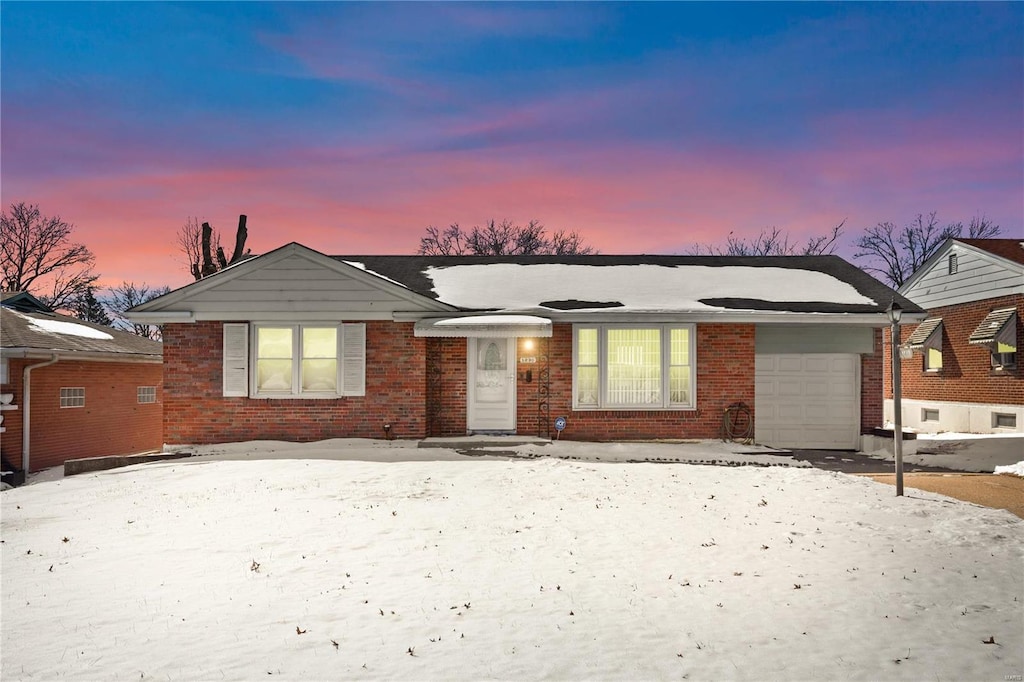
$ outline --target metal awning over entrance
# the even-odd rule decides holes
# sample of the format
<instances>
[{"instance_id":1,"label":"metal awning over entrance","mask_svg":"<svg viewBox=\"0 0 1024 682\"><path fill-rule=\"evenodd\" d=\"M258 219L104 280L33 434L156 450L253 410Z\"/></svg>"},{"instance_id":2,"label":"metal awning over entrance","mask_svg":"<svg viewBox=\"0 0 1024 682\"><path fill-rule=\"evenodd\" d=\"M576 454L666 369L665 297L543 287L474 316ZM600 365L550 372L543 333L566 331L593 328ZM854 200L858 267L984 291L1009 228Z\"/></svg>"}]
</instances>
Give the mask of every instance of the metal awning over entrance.
<instances>
[{"instance_id":1,"label":"metal awning over entrance","mask_svg":"<svg viewBox=\"0 0 1024 682\"><path fill-rule=\"evenodd\" d=\"M423 319L414 324L414 337L495 338L520 337L552 337L551 320L542 317L522 315L483 315L473 316Z\"/></svg>"}]
</instances>

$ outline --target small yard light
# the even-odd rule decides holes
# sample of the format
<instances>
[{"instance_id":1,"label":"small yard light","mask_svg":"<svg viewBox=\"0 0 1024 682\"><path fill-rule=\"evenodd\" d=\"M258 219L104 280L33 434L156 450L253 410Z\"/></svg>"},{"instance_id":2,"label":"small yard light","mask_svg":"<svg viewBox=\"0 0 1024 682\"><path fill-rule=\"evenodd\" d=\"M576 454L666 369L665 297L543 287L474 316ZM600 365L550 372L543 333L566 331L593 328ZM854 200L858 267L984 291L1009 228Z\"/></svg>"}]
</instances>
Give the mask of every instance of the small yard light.
<instances>
[{"instance_id":1,"label":"small yard light","mask_svg":"<svg viewBox=\"0 0 1024 682\"><path fill-rule=\"evenodd\" d=\"M903 496L902 424L901 391L901 360L900 335L899 329L902 313L902 309L894 298L886 311L890 321L890 331L892 347L892 378L894 421L894 447L896 486L896 496Z\"/></svg>"}]
</instances>

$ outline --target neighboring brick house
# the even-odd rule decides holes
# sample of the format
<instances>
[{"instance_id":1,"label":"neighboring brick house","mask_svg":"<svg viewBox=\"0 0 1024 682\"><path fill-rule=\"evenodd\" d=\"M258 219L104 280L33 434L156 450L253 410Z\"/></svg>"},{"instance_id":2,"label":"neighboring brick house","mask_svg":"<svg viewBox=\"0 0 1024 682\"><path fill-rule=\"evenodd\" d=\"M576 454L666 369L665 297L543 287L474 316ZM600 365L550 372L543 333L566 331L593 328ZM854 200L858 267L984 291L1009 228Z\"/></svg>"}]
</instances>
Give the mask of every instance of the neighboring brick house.
<instances>
[{"instance_id":1,"label":"neighboring brick house","mask_svg":"<svg viewBox=\"0 0 1024 682\"><path fill-rule=\"evenodd\" d=\"M901 361L903 424L923 432L1007 433L1024 431L1024 371L1018 350L1024 338L1024 241L1017 239L948 239L898 291L927 311L927 320L901 327L901 342L915 351L912 359ZM886 417L892 419L891 372L885 373Z\"/></svg>"},{"instance_id":2,"label":"neighboring brick house","mask_svg":"<svg viewBox=\"0 0 1024 682\"><path fill-rule=\"evenodd\" d=\"M62 464L67 459L143 452L162 448L162 369L161 344L134 334L56 314L29 294L4 292L0 304L0 417L0 452L6 471L34 471Z\"/></svg>"},{"instance_id":3,"label":"neighboring brick house","mask_svg":"<svg viewBox=\"0 0 1024 682\"><path fill-rule=\"evenodd\" d=\"M887 324L885 309L895 296L910 314L923 312L875 279L837 257L531 256L508 257L328 256L294 242L138 306L128 313L133 320L164 325L164 438L171 445L259 439L312 440L335 437L414 438L479 433L553 435L555 418L566 418L562 439L699 439L719 437L725 418L736 432L745 422L758 441L780 447L859 448L861 435L882 424L881 328Z\"/></svg>"}]
</instances>

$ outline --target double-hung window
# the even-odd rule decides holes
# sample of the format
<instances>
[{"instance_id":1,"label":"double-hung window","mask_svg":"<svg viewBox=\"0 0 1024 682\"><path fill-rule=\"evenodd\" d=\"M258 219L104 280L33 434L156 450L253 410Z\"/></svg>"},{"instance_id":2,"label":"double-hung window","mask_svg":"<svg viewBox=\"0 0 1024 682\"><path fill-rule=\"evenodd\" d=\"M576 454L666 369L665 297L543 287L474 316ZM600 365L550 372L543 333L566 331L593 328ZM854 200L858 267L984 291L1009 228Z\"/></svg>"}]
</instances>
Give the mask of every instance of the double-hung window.
<instances>
[{"instance_id":1,"label":"double-hung window","mask_svg":"<svg viewBox=\"0 0 1024 682\"><path fill-rule=\"evenodd\" d=\"M275 397L336 397L346 395L363 395L365 382L365 325L317 323L305 324L224 324L224 357L225 363L224 396Z\"/></svg>"},{"instance_id":2,"label":"double-hung window","mask_svg":"<svg viewBox=\"0 0 1024 682\"><path fill-rule=\"evenodd\" d=\"M694 329L692 325L575 325L574 330L574 409L688 409L694 407Z\"/></svg>"}]
</instances>

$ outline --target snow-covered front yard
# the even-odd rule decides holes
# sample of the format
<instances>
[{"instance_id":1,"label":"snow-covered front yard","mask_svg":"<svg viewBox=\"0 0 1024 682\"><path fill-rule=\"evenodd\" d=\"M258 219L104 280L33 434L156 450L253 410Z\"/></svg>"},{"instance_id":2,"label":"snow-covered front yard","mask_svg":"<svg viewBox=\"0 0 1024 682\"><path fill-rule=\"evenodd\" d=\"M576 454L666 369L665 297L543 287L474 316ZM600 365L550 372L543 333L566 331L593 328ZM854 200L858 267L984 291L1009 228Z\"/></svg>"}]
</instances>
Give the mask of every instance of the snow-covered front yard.
<instances>
[{"instance_id":1,"label":"snow-covered front yard","mask_svg":"<svg viewBox=\"0 0 1024 682\"><path fill-rule=\"evenodd\" d=\"M491 679L1008 680L1024 674L1024 522L1010 514L915 490L897 499L891 487L860 478L805 468L702 466L674 463L679 447L553 444L550 451L577 459L488 459L377 443L335 442L310 446L261 443L217 447L225 458L169 461L40 483L2 492L2 679L330 680L334 679L469 680ZM629 463L631 449L672 463ZM707 446L706 459L720 459L718 444Z\"/></svg>"}]
</instances>

